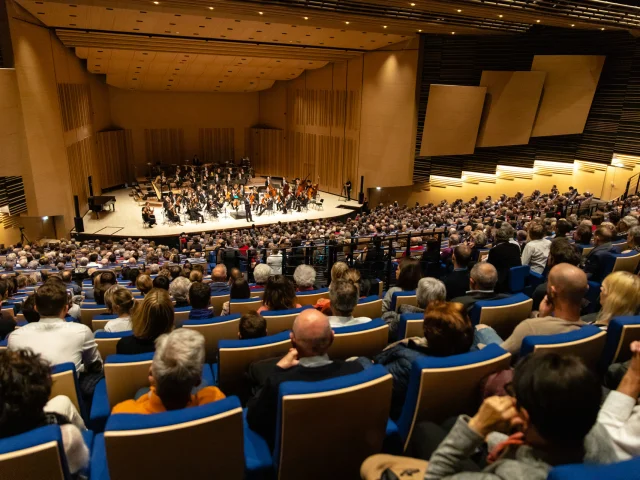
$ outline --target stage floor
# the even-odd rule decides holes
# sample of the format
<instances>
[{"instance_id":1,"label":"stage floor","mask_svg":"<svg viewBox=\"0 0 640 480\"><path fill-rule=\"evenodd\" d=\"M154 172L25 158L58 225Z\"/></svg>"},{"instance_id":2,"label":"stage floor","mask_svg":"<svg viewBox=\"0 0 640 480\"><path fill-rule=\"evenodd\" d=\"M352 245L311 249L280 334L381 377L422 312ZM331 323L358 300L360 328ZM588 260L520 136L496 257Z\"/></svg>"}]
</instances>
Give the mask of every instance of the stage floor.
<instances>
[{"instance_id":1,"label":"stage floor","mask_svg":"<svg viewBox=\"0 0 640 480\"><path fill-rule=\"evenodd\" d=\"M100 213L100 219L96 219L96 215L90 211L84 216L84 235L108 235L132 237L145 237L178 235L183 232L194 233L206 231L222 230L247 227L252 223L256 225L264 225L280 222L289 222L310 219L330 218L344 215L359 207L358 202L353 200L349 202L333 194L319 192L319 198L324 199L323 210L318 210L310 207L308 211L299 213L294 211L285 215L277 211L272 215L265 213L260 217L253 213L253 222L247 222L244 218L235 219L230 216L232 209L227 209L228 217L224 218L220 217L204 223L198 223L190 221L184 222L182 226L176 225L162 224L162 207L155 207L155 213L158 224L152 228L143 227L141 212L142 208L129 194L131 189L127 188L107 193L116 197L115 212L107 211ZM337 208L347 206L351 208Z\"/></svg>"}]
</instances>

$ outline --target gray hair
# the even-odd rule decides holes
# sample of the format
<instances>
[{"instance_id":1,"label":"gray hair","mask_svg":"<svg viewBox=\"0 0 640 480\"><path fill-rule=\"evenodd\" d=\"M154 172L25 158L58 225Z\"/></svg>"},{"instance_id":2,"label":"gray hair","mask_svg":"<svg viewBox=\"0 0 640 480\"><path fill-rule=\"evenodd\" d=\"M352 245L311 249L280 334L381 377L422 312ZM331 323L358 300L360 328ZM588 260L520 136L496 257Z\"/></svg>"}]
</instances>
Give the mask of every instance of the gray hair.
<instances>
[{"instance_id":1,"label":"gray hair","mask_svg":"<svg viewBox=\"0 0 640 480\"><path fill-rule=\"evenodd\" d=\"M314 268L306 264L302 264L297 266L294 272L293 277L295 282L298 287L310 287L314 285L316 277L316 273ZM255 271L254 274L255 277Z\"/></svg>"},{"instance_id":2,"label":"gray hair","mask_svg":"<svg viewBox=\"0 0 640 480\"><path fill-rule=\"evenodd\" d=\"M331 283L330 296L331 306L333 310L343 314L346 316L351 315L357 304L359 295L358 288L354 283L348 280L339 279Z\"/></svg>"},{"instance_id":3,"label":"gray hair","mask_svg":"<svg viewBox=\"0 0 640 480\"><path fill-rule=\"evenodd\" d=\"M254 269L253 273L254 277L256 283L262 284L266 283L268 279L271 274L271 269L268 265L264 264L258 264Z\"/></svg>"},{"instance_id":4,"label":"gray hair","mask_svg":"<svg viewBox=\"0 0 640 480\"><path fill-rule=\"evenodd\" d=\"M493 291L498 280L498 276L496 268L490 264L485 262L481 262L475 264L470 273L470 278L475 282L477 290L482 290Z\"/></svg>"},{"instance_id":5,"label":"gray hair","mask_svg":"<svg viewBox=\"0 0 640 480\"><path fill-rule=\"evenodd\" d=\"M495 235L497 243L498 242L507 242L513 238L513 229L509 224L509 228L507 228L505 224L501 228L497 229Z\"/></svg>"},{"instance_id":6,"label":"gray hair","mask_svg":"<svg viewBox=\"0 0 640 480\"><path fill-rule=\"evenodd\" d=\"M80 264L80 266L87 266L88 262L88 258L86 257L82 257L79 262Z\"/></svg>"},{"instance_id":7,"label":"gray hair","mask_svg":"<svg viewBox=\"0 0 640 480\"><path fill-rule=\"evenodd\" d=\"M631 215L627 215L622 219L626 225L630 227L634 227L638 225L638 219L634 217Z\"/></svg>"},{"instance_id":8,"label":"gray hair","mask_svg":"<svg viewBox=\"0 0 640 480\"><path fill-rule=\"evenodd\" d=\"M416 291L417 305L424 310L431 302L438 301L446 301L446 288L444 282L432 277L426 277L419 280Z\"/></svg>"},{"instance_id":9,"label":"gray hair","mask_svg":"<svg viewBox=\"0 0 640 480\"><path fill-rule=\"evenodd\" d=\"M633 245L629 245L629 247L640 247L640 226L632 226L627 233L628 237L631 237Z\"/></svg>"},{"instance_id":10,"label":"gray hair","mask_svg":"<svg viewBox=\"0 0 640 480\"><path fill-rule=\"evenodd\" d=\"M169 294L176 300L182 301L186 301L188 297L188 294L191 283L187 278L181 276L177 276L171 283L169 287Z\"/></svg>"},{"instance_id":11,"label":"gray hair","mask_svg":"<svg viewBox=\"0 0 640 480\"><path fill-rule=\"evenodd\" d=\"M18 263L22 268L27 268L28 264L28 261L26 257L21 257Z\"/></svg>"},{"instance_id":12,"label":"gray hair","mask_svg":"<svg viewBox=\"0 0 640 480\"><path fill-rule=\"evenodd\" d=\"M149 267L150 273L152 274L156 274L159 272L160 268L158 264L151 264Z\"/></svg>"},{"instance_id":13,"label":"gray hair","mask_svg":"<svg viewBox=\"0 0 640 480\"><path fill-rule=\"evenodd\" d=\"M167 385L172 383L181 384L188 380L200 379L205 357L205 340L202 334L191 329L182 328L174 330L168 334L164 334L157 338L155 342L156 349L152 363L152 374L158 385Z\"/></svg>"}]
</instances>

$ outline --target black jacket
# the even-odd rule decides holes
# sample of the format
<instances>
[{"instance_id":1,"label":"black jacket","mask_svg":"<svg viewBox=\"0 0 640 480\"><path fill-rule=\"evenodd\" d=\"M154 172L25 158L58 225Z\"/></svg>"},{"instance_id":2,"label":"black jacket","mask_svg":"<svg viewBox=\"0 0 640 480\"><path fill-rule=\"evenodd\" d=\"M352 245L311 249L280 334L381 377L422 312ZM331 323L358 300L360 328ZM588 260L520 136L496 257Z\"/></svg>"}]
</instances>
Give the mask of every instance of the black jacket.
<instances>
[{"instance_id":1,"label":"black jacket","mask_svg":"<svg viewBox=\"0 0 640 480\"><path fill-rule=\"evenodd\" d=\"M584 270L589 280L601 283L606 275L605 276L605 271L607 264L608 257L612 254L617 252L616 247L609 242L594 248L590 251L585 260Z\"/></svg>"},{"instance_id":2,"label":"black jacket","mask_svg":"<svg viewBox=\"0 0 640 480\"><path fill-rule=\"evenodd\" d=\"M452 298L464 296L469 289L469 282L470 274L468 268L463 270L454 270L442 280L446 288L446 298L449 302Z\"/></svg>"},{"instance_id":3,"label":"black jacket","mask_svg":"<svg viewBox=\"0 0 640 480\"><path fill-rule=\"evenodd\" d=\"M504 242L497 245L490 250L488 255L487 262L491 264L496 268L498 275L498 281L495 287L495 291L500 292L508 292L509 271L511 267L521 266L521 254L519 246L508 242Z\"/></svg>"},{"instance_id":4,"label":"black jacket","mask_svg":"<svg viewBox=\"0 0 640 480\"><path fill-rule=\"evenodd\" d=\"M496 300L506 298L510 296L509 294L498 293L494 292L475 292L462 296L453 298L451 301L453 302L462 303L466 308L469 313L477 301L484 300Z\"/></svg>"}]
</instances>

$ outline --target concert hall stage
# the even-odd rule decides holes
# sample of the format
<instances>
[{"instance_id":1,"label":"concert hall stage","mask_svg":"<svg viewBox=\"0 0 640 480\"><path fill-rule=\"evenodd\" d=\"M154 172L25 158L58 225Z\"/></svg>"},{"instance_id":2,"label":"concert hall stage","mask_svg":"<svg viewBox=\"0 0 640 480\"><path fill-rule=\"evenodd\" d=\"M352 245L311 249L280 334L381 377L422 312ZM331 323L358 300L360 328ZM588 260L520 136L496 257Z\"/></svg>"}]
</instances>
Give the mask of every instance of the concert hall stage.
<instances>
[{"instance_id":1,"label":"concert hall stage","mask_svg":"<svg viewBox=\"0 0 640 480\"><path fill-rule=\"evenodd\" d=\"M155 207L155 213L158 224L151 228L143 226L141 210L143 206L128 195L132 190L128 188L108 193L116 197L115 211L105 211L100 213L100 219L95 219L96 215L90 211L84 216L84 235L127 237L149 237L178 235L184 232L189 233L206 232L247 227L252 224L263 225L280 222L289 222L310 219L317 219L343 216L359 209L360 205L353 199L349 202L336 195L323 192L318 192L318 199L324 199L323 208L318 210L310 206L307 211L298 212L294 211L286 214L276 211L272 214L265 213L260 217L254 212L253 217L253 222L248 222L243 218L235 220L231 215L232 209L227 208L227 216L199 223L191 221L183 222L182 226L175 224L163 224L162 207ZM239 209L244 213L244 206Z\"/></svg>"}]
</instances>

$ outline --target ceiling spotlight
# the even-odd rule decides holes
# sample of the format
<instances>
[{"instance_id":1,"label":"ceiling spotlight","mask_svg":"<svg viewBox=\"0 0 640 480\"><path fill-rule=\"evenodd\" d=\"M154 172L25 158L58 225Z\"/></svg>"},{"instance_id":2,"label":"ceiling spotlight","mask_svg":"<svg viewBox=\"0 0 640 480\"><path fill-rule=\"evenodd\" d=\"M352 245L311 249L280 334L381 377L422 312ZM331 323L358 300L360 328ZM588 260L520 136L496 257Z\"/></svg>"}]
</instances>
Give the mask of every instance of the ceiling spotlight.
<instances>
[{"instance_id":1,"label":"ceiling spotlight","mask_svg":"<svg viewBox=\"0 0 640 480\"><path fill-rule=\"evenodd\" d=\"M462 9L457 9L457 12L460 13L462 12Z\"/></svg>"},{"instance_id":2,"label":"ceiling spotlight","mask_svg":"<svg viewBox=\"0 0 640 480\"><path fill-rule=\"evenodd\" d=\"M264 12L260 11L259 12L258 11L259 15L263 15Z\"/></svg>"},{"instance_id":3,"label":"ceiling spotlight","mask_svg":"<svg viewBox=\"0 0 640 480\"><path fill-rule=\"evenodd\" d=\"M152 2L156 5L157 5L160 3L157 1Z\"/></svg>"},{"instance_id":4,"label":"ceiling spotlight","mask_svg":"<svg viewBox=\"0 0 640 480\"><path fill-rule=\"evenodd\" d=\"M451 35L455 35L455 32L451 32Z\"/></svg>"},{"instance_id":5,"label":"ceiling spotlight","mask_svg":"<svg viewBox=\"0 0 640 480\"><path fill-rule=\"evenodd\" d=\"M410 3L410 6L414 7L416 4L414 3Z\"/></svg>"},{"instance_id":6,"label":"ceiling spotlight","mask_svg":"<svg viewBox=\"0 0 640 480\"><path fill-rule=\"evenodd\" d=\"M382 27L385 29L388 27L385 25Z\"/></svg>"},{"instance_id":7,"label":"ceiling spotlight","mask_svg":"<svg viewBox=\"0 0 640 480\"><path fill-rule=\"evenodd\" d=\"M542 21L538 19L537 21L536 19L536 23L540 23Z\"/></svg>"},{"instance_id":8,"label":"ceiling spotlight","mask_svg":"<svg viewBox=\"0 0 640 480\"><path fill-rule=\"evenodd\" d=\"M211 10L215 10L213 9L215 8L210 6L209 9Z\"/></svg>"},{"instance_id":9,"label":"ceiling spotlight","mask_svg":"<svg viewBox=\"0 0 640 480\"><path fill-rule=\"evenodd\" d=\"M349 21L345 21L345 25L346 23L347 25L351 23Z\"/></svg>"},{"instance_id":10,"label":"ceiling spotlight","mask_svg":"<svg viewBox=\"0 0 640 480\"><path fill-rule=\"evenodd\" d=\"M422 29L418 29L418 32L422 32Z\"/></svg>"},{"instance_id":11,"label":"ceiling spotlight","mask_svg":"<svg viewBox=\"0 0 640 480\"><path fill-rule=\"evenodd\" d=\"M604 31L606 29L603 27L602 26L601 31Z\"/></svg>"},{"instance_id":12,"label":"ceiling spotlight","mask_svg":"<svg viewBox=\"0 0 640 480\"><path fill-rule=\"evenodd\" d=\"M503 18L503 15L501 14L497 16L500 18Z\"/></svg>"},{"instance_id":13,"label":"ceiling spotlight","mask_svg":"<svg viewBox=\"0 0 640 480\"><path fill-rule=\"evenodd\" d=\"M310 18L308 17L304 17L303 16L304 20L308 20Z\"/></svg>"},{"instance_id":14,"label":"ceiling spotlight","mask_svg":"<svg viewBox=\"0 0 640 480\"><path fill-rule=\"evenodd\" d=\"M571 27L575 27L575 24L571 24Z\"/></svg>"}]
</instances>

